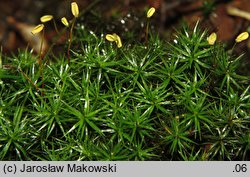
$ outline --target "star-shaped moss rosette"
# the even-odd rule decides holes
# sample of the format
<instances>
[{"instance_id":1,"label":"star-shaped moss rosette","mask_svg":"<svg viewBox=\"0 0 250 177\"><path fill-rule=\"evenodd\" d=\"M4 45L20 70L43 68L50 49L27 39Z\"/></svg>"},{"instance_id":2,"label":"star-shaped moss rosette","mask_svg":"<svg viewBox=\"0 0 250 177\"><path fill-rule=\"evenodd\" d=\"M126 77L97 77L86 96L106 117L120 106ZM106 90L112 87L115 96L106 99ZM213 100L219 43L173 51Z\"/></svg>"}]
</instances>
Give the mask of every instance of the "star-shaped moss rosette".
<instances>
[{"instance_id":1,"label":"star-shaped moss rosette","mask_svg":"<svg viewBox=\"0 0 250 177\"><path fill-rule=\"evenodd\" d=\"M193 31L186 26L181 30L176 32L172 40L166 41L151 32L148 48L142 43L136 42L128 36L126 40L127 46L122 43L127 34L121 34L117 31L113 31L95 35L90 31L77 28L78 36L73 39L71 50L77 60L72 61L70 67L62 53L45 55L54 62L44 64L45 88L41 89L41 76L35 72L39 67L32 61L33 55L28 51L20 51L16 57L3 58L0 51L0 135L1 139L0 152L0 160L81 160L85 161L92 160L100 161L105 160L139 160L143 161L152 160L249 160L249 113L250 92L249 77L238 74L241 56L231 55L223 45L218 44L216 33L208 34L196 26ZM41 23L31 31L35 35L42 35L46 30L46 23L53 19L49 16L44 16ZM69 21L65 17L60 19L68 32L72 26L72 19L80 16L75 8ZM245 31L234 38L236 44L243 42L250 37ZM145 19L152 18L154 14L152 10L145 14ZM39 94L42 90L46 93L43 97ZM78 44L76 48L72 48L74 44ZM13 68L8 68L7 64Z\"/></svg>"}]
</instances>

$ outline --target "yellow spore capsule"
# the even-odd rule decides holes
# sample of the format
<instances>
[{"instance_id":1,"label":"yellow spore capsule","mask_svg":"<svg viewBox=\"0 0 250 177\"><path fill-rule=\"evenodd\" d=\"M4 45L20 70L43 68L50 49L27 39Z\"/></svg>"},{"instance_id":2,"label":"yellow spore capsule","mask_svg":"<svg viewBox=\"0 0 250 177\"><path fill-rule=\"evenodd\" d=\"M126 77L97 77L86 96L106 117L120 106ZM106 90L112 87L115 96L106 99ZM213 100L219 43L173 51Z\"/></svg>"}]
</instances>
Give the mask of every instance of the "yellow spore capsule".
<instances>
[{"instance_id":1,"label":"yellow spore capsule","mask_svg":"<svg viewBox=\"0 0 250 177\"><path fill-rule=\"evenodd\" d=\"M44 29L44 25L42 24L37 25L36 28L35 26L31 32L33 35L38 33L42 31Z\"/></svg>"},{"instance_id":2,"label":"yellow spore capsule","mask_svg":"<svg viewBox=\"0 0 250 177\"><path fill-rule=\"evenodd\" d=\"M78 6L76 2L72 2L71 5L71 11L73 15L73 16L77 18L79 15L79 10Z\"/></svg>"},{"instance_id":3,"label":"yellow spore capsule","mask_svg":"<svg viewBox=\"0 0 250 177\"><path fill-rule=\"evenodd\" d=\"M120 48L122 47L122 42L119 36L115 33L111 34L107 34L106 36L106 39L111 42L113 42L114 41L119 49Z\"/></svg>"},{"instance_id":4,"label":"yellow spore capsule","mask_svg":"<svg viewBox=\"0 0 250 177\"><path fill-rule=\"evenodd\" d=\"M215 43L217 38L217 34L213 32L214 33L211 33L209 37L208 36L207 40L209 44L210 45L214 45L214 43Z\"/></svg>"},{"instance_id":5,"label":"yellow spore capsule","mask_svg":"<svg viewBox=\"0 0 250 177\"><path fill-rule=\"evenodd\" d=\"M115 41L117 45L118 48L121 48L122 47L122 43L120 37L116 34L114 32L113 36L114 36L116 40Z\"/></svg>"},{"instance_id":6,"label":"yellow spore capsule","mask_svg":"<svg viewBox=\"0 0 250 177\"><path fill-rule=\"evenodd\" d=\"M115 41L115 39L113 35L109 34L107 34L106 37L107 40L111 42Z\"/></svg>"},{"instance_id":7,"label":"yellow spore capsule","mask_svg":"<svg viewBox=\"0 0 250 177\"><path fill-rule=\"evenodd\" d=\"M49 21L53 19L53 16L51 15L45 15L41 17L40 20L42 23L48 22Z\"/></svg>"},{"instance_id":8,"label":"yellow spore capsule","mask_svg":"<svg viewBox=\"0 0 250 177\"><path fill-rule=\"evenodd\" d=\"M155 8L153 7L151 7L147 12L147 18L148 18L152 17L155 12Z\"/></svg>"},{"instance_id":9,"label":"yellow spore capsule","mask_svg":"<svg viewBox=\"0 0 250 177\"><path fill-rule=\"evenodd\" d=\"M249 33L248 32L244 32L240 34L239 34L235 40L236 43L242 42L243 41L247 39L248 39L249 35Z\"/></svg>"},{"instance_id":10,"label":"yellow spore capsule","mask_svg":"<svg viewBox=\"0 0 250 177\"><path fill-rule=\"evenodd\" d=\"M64 16L62 19L61 17L61 22L67 27L69 27L69 25L68 21Z\"/></svg>"}]
</instances>

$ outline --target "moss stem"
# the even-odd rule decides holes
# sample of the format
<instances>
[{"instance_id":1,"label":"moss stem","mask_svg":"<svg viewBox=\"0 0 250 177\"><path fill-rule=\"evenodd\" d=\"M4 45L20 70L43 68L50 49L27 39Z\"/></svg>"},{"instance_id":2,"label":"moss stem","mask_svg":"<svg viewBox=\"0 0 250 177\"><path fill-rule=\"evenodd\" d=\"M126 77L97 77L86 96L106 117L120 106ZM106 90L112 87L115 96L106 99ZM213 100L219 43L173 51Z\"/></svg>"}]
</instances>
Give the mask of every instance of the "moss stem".
<instances>
[{"instance_id":1,"label":"moss stem","mask_svg":"<svg viewBox=\"0 0 250 177\"><path fill-rule=\"evenodd\" d=\"M42 38L40 48L39 62L40 74L42 82L41 89L42 87L42 91L44 88L44 80L43 65L43 46L45 35L45 29L43 29L42 32ZM43 96L44 94L43 90L42 92L41 95Z\"/></svg>"},{"instance_id":2,"label":"moss stem","mask_svg":"<svg viewBox=\"0 0 250 177\"><path fill-rule=\"evenodd\" d=\"M69 38L69 43L67 51L68 60L68 64L70 64L70 49L72 42L73 30L76 19L77 18L74 18L70 29Z\"/></svg>"}]
</instances>

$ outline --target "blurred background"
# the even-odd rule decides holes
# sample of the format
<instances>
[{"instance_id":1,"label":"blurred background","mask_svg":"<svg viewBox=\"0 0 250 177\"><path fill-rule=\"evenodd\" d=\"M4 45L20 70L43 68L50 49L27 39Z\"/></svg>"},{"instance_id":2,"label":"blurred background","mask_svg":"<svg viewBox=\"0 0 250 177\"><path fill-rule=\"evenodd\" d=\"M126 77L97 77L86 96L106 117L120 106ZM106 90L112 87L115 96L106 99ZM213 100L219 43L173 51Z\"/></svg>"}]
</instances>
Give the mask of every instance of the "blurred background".
<instances>
[{"instance_id":1,"label":"blurred background","mask_svg":"<svg viewBox=\"0 0 250 177\"><path fill-rule=\"evenodd\" d=\"M78 3L81 16L77 21L79 25L83 25L97 33L110 32L115 32L122 34L132 31L139 34L145 29L145 25L146 19L145 14L148 8L152 6L156 8L156 12L151 21L152 27L165 40L169 40L175 31L184 23L193 26L199 19L202 29L206 29L210 32L216 32L218 36L218 40L224 42L229 49L234 43L234 40L237 35L244 31L250 32L250 0L74 0ZM40 23L40 17L47 14L53 15L59 29L64 29L60 21L61 17L65 16L70 19L72 17L69 4L73 1L67 0L0 0L0 44L2 48L2 52L7 55L14 54L20 49L32 48L30 41L32 36L30 32L33 27ZM236 46L236 53L247 53L244 61L245 69L249 70L250 62L249 55L250 39ZM53 27L53 23L46 24L46 43L51 44L55 35L57 35ZM62 36L61 43L63 43L66 38Z\"/></svg>"}]
</instances>

